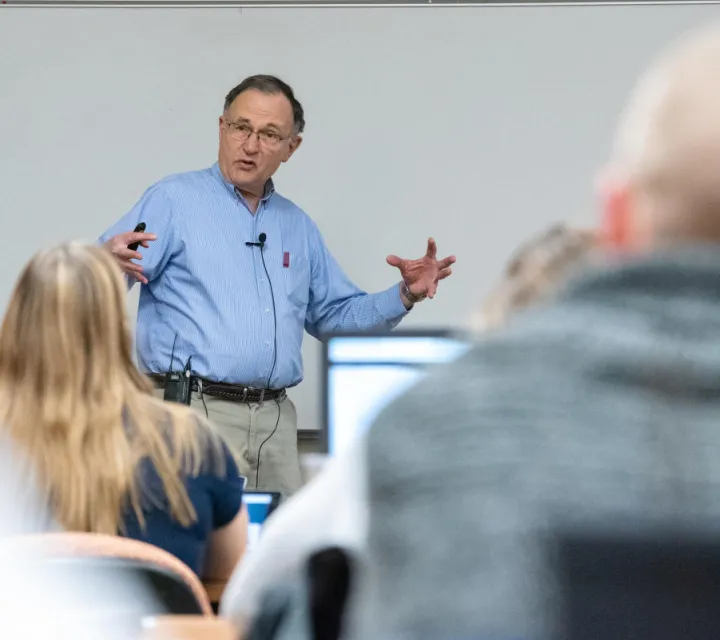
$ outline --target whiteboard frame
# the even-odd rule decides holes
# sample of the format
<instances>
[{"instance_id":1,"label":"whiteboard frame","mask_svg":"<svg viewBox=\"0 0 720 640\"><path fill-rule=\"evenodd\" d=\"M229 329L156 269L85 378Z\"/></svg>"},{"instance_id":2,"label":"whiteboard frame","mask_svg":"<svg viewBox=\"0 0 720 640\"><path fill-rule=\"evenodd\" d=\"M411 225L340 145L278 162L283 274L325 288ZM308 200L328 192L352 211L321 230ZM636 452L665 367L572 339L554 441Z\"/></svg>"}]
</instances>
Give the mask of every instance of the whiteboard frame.
<instances>
[{"instance_id":1,"label":"whiteboard frame","mask_svg":"<svg viewBox=\"0 0 720 640\"><path fill-rule=\"evenodd\" d=\"M280 9L297 8L401 8L522 7L554 6L559 7L590 6L691 5L713 5L720 4L720 0L604 0L600 1L550 0L536 0L532 2L509 2L494 0L412 0L379 2L375 0L181 0L59 0L55 1L41 0L0 0L0 10L13 8L76 9L90 8L94 9L127 8L145 9L176 8L190 9L195 8L276 8Z\"/></svg>"}]
</instances>

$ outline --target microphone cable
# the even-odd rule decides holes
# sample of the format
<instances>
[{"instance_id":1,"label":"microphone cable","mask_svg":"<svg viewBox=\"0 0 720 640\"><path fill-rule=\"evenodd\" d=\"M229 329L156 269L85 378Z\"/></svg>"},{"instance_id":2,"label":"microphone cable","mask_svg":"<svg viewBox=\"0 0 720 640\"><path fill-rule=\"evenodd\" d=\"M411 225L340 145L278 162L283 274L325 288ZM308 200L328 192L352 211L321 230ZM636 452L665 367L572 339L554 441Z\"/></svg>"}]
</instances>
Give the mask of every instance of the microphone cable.
<instances>
[{"instance_id":1,"label":"microphone cable","mask_svg":"<svg viewBox=\"0 0 720 640\"><path fill-rule=\"evenodd\" d=\"M269 274L264 256L265 234L261 234L260 248L262 265L270 288L272 302L274 335L273 356L273 362L270 373L267 380L266 388L270 390L270 384L276 368L277 360L277 317L273 286ZM277 417L275 425L271 432L260 445L258 449L255 487L258 488L262 447L273 437L278 428L281 415L281 409L279 400L276 397L275 401L277 408Z\"/></svg>"}]
</instances>

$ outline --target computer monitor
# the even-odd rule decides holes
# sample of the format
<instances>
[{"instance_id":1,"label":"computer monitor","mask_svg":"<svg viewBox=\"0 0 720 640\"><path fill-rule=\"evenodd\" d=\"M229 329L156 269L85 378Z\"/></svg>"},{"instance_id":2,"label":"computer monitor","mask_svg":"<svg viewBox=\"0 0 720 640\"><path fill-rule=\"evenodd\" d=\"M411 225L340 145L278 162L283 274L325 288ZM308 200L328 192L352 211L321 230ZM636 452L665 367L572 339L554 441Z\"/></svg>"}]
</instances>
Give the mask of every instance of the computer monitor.
<instances>
[{"instance_id":1,"label":"computer monitor","mask_svg":"<svg viewBox=\"0 0 720 640\"><path fill-rule=\"evenodd\" d=\"M423 378L433 366L455 360L468 350L470 342L458 332L427 331L399 331L383 333L335 334L325 338L323 351L324 381L323 390L324 422L323 435L325 451L331 457L346 449L349 444L369 427L384 407Z\"/></svg>"}]
</instances>

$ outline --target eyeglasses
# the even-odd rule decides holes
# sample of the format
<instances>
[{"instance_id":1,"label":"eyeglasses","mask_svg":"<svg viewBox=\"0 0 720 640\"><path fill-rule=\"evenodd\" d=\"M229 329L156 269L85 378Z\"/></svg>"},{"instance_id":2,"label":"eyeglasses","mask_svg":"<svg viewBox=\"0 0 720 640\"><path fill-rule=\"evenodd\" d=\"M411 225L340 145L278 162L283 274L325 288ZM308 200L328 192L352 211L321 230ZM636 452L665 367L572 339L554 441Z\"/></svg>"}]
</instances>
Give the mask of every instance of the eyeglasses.
<instances>
[{"instance_id":1,"label":"eyeglasses","mask_svg":"<svg viewBox=\"0 0 720 640\"><path fill-rule=\"evenodd\" d=\"M249 125L245 123L229 122L226 121L225 124L228 129L230 137L234 140L241 143L247 141L253 134L257 136L258 142L263 146L267 148L275 148L279 147L281 143L289 138L289 136L283 136L273 131L267 130L261 130L257 131Z\"/></svg>"}]
</instances>

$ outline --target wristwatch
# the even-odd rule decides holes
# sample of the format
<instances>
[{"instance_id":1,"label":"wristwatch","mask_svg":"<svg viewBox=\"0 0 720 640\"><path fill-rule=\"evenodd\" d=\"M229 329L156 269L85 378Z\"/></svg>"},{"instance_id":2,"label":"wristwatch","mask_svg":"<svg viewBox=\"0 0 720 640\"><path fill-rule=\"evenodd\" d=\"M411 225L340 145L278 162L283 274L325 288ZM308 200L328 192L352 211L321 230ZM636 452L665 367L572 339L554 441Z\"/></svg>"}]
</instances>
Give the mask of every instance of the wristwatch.
<instances>
[{"instance_id":1,"label":"wristwatch","mask_svg":"<svg viewBox=\"0 0 720 640\"><path fill-rule=\"evenodd\" d=\"M411 292L405 282L401 281L400 285L402 294L409 300L411 304L415 304L422 301L427 297L425 294L421 295L416 295Z\"/></svg>"}]
</instances>

